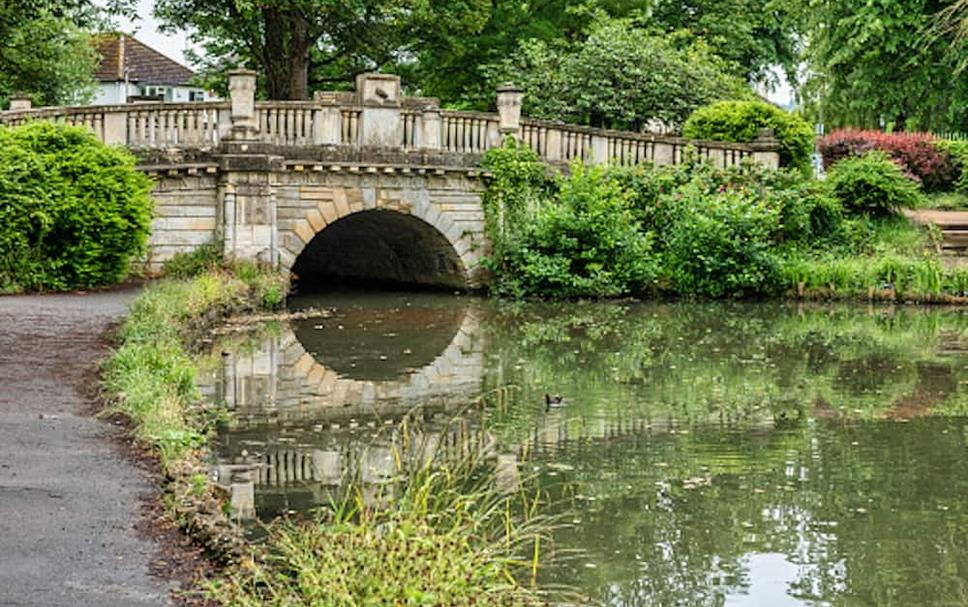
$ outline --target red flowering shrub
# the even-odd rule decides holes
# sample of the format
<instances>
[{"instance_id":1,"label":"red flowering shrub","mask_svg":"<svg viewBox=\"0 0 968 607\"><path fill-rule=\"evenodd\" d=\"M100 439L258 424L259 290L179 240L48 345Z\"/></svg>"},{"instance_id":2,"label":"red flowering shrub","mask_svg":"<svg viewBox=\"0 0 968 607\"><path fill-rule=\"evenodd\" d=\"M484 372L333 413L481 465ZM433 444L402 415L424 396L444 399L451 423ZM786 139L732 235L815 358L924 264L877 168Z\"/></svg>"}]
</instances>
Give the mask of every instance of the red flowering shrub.
<instances>
[{"instance_id":1,"label":"red flowering shrub","mask_svg":"<svg viewBox=\"0 0 968 607\"><path fill-rule=\"evenodd\" d=\"M923 133L884 133L880 131L845 129L836 131L820 139L818 145L822 155L825 169L829 169L845 158L862 156L871 151L881 151L888 155L907 176L922 184L925 191L936 191L951 190L960 173L956 164L948 152L940 148L932 135Z\"/></svg>"}]
</instances>

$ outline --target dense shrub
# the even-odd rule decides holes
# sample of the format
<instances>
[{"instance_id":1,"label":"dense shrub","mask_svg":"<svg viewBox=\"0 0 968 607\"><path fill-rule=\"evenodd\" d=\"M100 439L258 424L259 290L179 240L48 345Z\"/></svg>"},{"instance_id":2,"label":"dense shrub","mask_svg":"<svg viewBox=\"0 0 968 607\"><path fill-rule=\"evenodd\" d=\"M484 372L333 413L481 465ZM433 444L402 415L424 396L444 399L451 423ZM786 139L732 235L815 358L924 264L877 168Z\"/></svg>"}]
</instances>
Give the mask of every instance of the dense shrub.
<instances>
[{"instance_id":1,"label":"dense shrub","mask_svg":"<svg viewBox=\"0 0 968 607\"><path fill-rule=\"evenodd\" d=\"M656 264L651 252L652 235L642 231L632 215L629 196L613 181L606 179L603 169L574 165L571 176L561 180L559 195L554 204L544 205L531 221L518 227L517 231L506 234L502 258L492 257L491 268L495 274L494 290L503 295L552 297L615 296L638 292L648 287L655 278Z\"/></svg>"},{"instance_id":2,"label":"dense shrub","mask_svg":"<svg viewBox=\"0 0 968 607\"><path fill-rule=\"evenodd\" d=\"M149 196L150 180L135 170L134 158L127 152L102 145L87 129L38 122L14 129L0 129L0 290L59 290L94 287L118 281L127 274L132 258L144 250L149 232L152 205Z\"/></svg>"},{"instance_id":3,"label":"dense shrub","mask_svg":"<svg viewBox=\"0 0 968 607\"><path fill-rule=\"evenodd\" d=\"M841 202L846 209L875 217L895 214L905 207L917 207L922 196L916 183L904 175L894 162L884 152L872 151L862 156L845 159L838 163L829 174L827 181L831 194Z\"/></svg>"},{"instance_id":4,"label":"dense shrub","mask_svg":"<svg viewBox=\"0 0 968 607\"><path fill-rule=\"evenodd\" d=\"M666 239L666 268L675 291L680 294L719 298L758 295L770 292L777 283L778 263L772 252L773 236L780 230L780 213L778 208L772 207L764 199L742 190L726 190L711 194L695 183L681 189L676 195L675 210L677 217Z\"/></svg>"},{"instance_id":5,"label":"dense shrub","mask_svg":"<svg viewBox=\"0 0 968 607\"><path fill-rule=\"evenodd\" d=\"M968 195L968 141L937 140L935 144L942 152L949 154L954 171L957 176L953 186L955 190Z\"/></svg>"},{"instance_id":6,"label":"dense shrub","mask_svg":"<svg viewBox=\"0 0 968 607\"><path fill-rule=\"evenodd\" d=\"M862 156L871 151L880 151L888 155L902 170L905 174L921 183L926 191L941 191L950 189L958 177L959 171L950 153L938 145L932 135L923 133L887 133L871 130L844 129L836 131L820 139L818 143L825 167L829 170L846 158Z\"/></svg>"},{"instance_id":7,"label":"dense shrub","mask_svg":"<svg viewBox=\"0 0 968 607\"><path fill-rule=\"evenodd\" d=\"M695 139L749 143L754 142L760 129L771 128L780 144L780 165L797 169L806 173L810 170L814 139L811 127L803 119L766 102L756 101L724 101L700 108L690 115L683 128L683 136Z\"/></svg>"}]
</instances>

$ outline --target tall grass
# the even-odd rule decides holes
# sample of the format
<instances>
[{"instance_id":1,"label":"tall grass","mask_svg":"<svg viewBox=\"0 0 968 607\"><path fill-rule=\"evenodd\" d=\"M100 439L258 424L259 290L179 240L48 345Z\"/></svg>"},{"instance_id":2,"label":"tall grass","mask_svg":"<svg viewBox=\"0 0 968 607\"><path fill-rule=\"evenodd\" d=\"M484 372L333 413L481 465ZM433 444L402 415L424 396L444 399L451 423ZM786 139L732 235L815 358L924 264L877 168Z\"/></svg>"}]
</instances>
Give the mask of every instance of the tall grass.
<instances>
[{"instance_id":1,"label":"tall grass","mask_svg":"<svg viewBox=\"0 0 968 607\"><path fill-rule=\"evenodd\" d=\"M383 480L375 495L364 486L360 470L346 484L346 494L311 520L285 520L270 525L266 545L258 549L251 567L233 573L225 582L212 586L212 596L224 605L257 606L323 605L337 607L365 605L475 605L528 606L545 604L543 595L528 583L544 560L557 520L538 514L539 500L521 486L507 492L507 484L489 456L489 443L466 438L448 449L423 437L421 432L405 423L390 447L395 469L391 477Z\"/></svg>"},{"instance_id":2,"label":"tall grass","mask_svg":"<svg viewBox=\"0 0 968 607\"><path fill-rule=\"evenodd\" d=\"M195 364L189 352L193 335L211 323L233 312L278 307L286 292L283 278L255 266L242 264L228 269L213 269L190 280L164 281L150 287L134 302L119 334L119 344L103 365L103 384L111 403L107 412L123 414L131 420L136 438L143 444L157 450L165 467L204 442L207 425L193 418L198 412L193 408L198 399L195 384Z\"/></svg>"}]
</instances>

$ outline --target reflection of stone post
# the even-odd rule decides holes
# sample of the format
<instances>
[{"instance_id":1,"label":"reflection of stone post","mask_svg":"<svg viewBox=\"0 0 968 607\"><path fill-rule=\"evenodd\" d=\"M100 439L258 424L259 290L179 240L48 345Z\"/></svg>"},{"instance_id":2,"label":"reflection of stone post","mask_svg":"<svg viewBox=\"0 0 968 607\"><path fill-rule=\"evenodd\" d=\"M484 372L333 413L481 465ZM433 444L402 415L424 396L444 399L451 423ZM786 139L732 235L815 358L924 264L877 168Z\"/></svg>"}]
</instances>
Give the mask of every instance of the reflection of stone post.
<instances>
[{"instance_id":1,"label":"reflection of stone post","mask_svg":"<svg viewBox=\"0 0 968 607\"><path fill-rule=\"evenodd\" d=\"M231 104L231 138L236 140L245 141L255 140L259 134L258 121L255 105L256 72L249 70L233 70L228 73Z\"/></svg>"},{"instance_id":2,"label":"reflection of stone post","mask_svg":"<svg viewBox=\"0 0 968 607\"><path fill-rule=\"evenodd\" d=\"M520 124L523 96L523 90L516 86L510 83L504 85L497 89L497 107L500 117L500 131L503 136L512 136L519 139L520 133Z\"/></svg>"},{"instance_id":3,"label":"reflection of stone post","mask_svg":"<svg viewBox=\"0 0 968 607\"><path fill-rule=\"evenodd\" d=\"M21 94L10 97L9 106L9 111L24 111L32 109L32 99L28 96Z\"/></svg>"}]
</instances>

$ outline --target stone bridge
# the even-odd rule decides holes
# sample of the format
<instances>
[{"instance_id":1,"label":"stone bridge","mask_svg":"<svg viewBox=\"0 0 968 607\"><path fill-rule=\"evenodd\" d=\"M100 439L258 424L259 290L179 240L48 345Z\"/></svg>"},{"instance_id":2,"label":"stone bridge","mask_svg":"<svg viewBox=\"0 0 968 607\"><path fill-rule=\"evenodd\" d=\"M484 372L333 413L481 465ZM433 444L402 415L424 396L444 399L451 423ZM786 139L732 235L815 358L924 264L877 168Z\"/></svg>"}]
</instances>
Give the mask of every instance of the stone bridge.
<instances>
[{"instance_id":1,"label":"stone bridge","mask_svg":"<svg viewBox=\"0 0 968 607\"><path fill-rule=\"evenodd\" d=\"M776 167L779 147L768 132L750 145L694 141L664 135L606 130L521 118L522 92L510 86L497 90L497 114L441 110L436 99L402 96L398 76L365 73L357 78L356 92L320 92L307 102L255 102L255 73L239 70L231 73L229 102L135 104L60 108L32 108L23 100L13 100L10 111L0 112L0 124L9 126L43 118L89 127L104 143L127 146L140 157L140 169L155 177L156 212L147 263L154 271L174 255L213 242L229 257L260 260L305 278L337 278L396 282L454 288L477 288L484 279L478 262L487 249L481 194L488 176L480 170L481 155L510 135L528 144L550 165L563 167L575 160L596 164L679 163L690 148L713 164L729 167L747 158Z\"/></svg>"}]
</instances>

